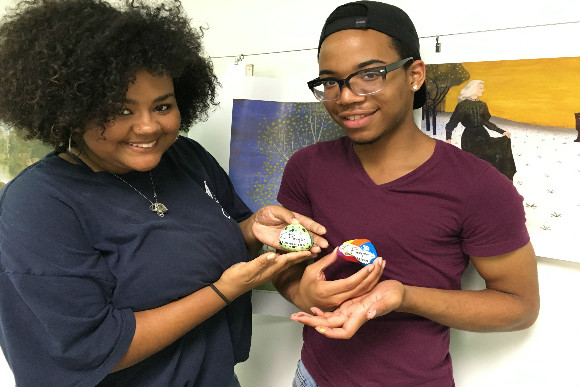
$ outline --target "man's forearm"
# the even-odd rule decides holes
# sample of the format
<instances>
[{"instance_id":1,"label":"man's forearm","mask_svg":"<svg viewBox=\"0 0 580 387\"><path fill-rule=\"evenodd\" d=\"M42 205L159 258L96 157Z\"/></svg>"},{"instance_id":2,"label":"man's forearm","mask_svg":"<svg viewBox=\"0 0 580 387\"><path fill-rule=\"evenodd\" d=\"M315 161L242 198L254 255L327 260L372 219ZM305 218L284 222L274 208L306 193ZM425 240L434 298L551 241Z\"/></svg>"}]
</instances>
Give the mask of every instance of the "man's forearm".
<instances>
[{"instance_id":1,"label":"man's forearm","mask_svg":"<svg viewBox=\"0 0 580 387\"><path fill-rule=\"evenodd\" d=\"M527 328L533 324L537 317L539 308L539 302L524 299L518 296L490 289L480 290L446 290L405 286L405 294L401 305L396 311L413 313L450 327L463 330L481 332L513 331Z\"/></svg>"},{"instance_id":2,"label":"man's forearm","mask_svg":"<svg viewBox=\"0 0 580 387\"><path fill-rule=\"evenodd\" d=\"M272 282L280 294L287 300L302 310L308 312L311 305L301 305L303 304L300 300L299 294L300 282L307 264L306 262L293 265L285 271L273 278Z\"/></svg>"}]
</instances>

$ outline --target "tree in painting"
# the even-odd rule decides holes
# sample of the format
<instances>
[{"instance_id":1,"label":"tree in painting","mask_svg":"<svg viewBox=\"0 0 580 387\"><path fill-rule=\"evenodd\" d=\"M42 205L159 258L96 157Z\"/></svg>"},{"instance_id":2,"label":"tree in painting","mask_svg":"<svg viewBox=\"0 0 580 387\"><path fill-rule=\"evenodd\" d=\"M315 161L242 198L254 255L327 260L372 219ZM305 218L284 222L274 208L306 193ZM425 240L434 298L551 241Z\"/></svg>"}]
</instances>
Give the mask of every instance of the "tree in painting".
<instances>
[{"instance_id":1,"label":"tree in painting","mask_svg":"<svg viewBox=\"0 0 580 387\"><path fill-rule=\"evenodd\" d=\"M423 108L423 118L425 121L425 127L427 131L433 130L433 135L436 135L436 122L437 108L444 100L450 88L461 84L469 79L469 74L465 69L461 63L448 63L444 64L431 64L426 66L427 74L426 78L427 98L426 102Z\"/></svg>"},{"instance_id":2,"label":"tree in painting","mask_svg":"<svg viewBox=\"0 0 580 387\"><path fill-rule=\"evenodd\" d=\"M0 129L0 181L6 183L25 168L44 157L52 148L42 143L38 140L30 140L22 138L15 129L9 129L2 127Z\"/></svg>"},{"instance_id":3,"label":"tree in painting","mask_svg":"<svg viewBox=\"0 0 580 387\"><path fill-rule=\"evenodd\" d=\"M249 193L252 201L259 207L277 202L276 198L283 171L288 160L296 151L317 142L330 140L343 135L342 129L332 120L321 103L281 103L279 114L275 117L264 118L258 129L258 136L259 152L267 157L261 169L256 175Z\"/></svg>"}]
</instances>

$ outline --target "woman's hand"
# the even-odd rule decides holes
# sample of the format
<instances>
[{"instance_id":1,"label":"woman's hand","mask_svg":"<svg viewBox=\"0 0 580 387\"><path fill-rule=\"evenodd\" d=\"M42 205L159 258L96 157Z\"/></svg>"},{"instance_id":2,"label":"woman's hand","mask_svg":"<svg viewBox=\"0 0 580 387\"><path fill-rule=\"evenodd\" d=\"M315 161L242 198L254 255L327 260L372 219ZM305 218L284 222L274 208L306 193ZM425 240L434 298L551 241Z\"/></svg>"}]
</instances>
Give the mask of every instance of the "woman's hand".
<instances>
[{"instance_id":1,"label":"woman's hand","mask_svg":"<svg viewBox=\"0 0 580 387\"><path fill-rule=\"evenodd\" d=\"M339 339L348 339L352 337L365 322L373 318L387 314L396 309L401 305L405 292L405 288L403 284L397 281L392 280L389 280L378 283L369 293L346 301L335 310L330 312L325 312L320 309L315 307L311 308L314 315L303 312L299 312L291 315L291 319L316 328L316 330L327 337Z\"/></svg>"},{"instance_id":2,"label":"woman's hand","mask_svg":"<svg viewBox=\"0 0 580 387\"><path fill-rule=\"evenodd\" d=\"M225 271L215 285L230 301L236 298L240 295L270 280L272 276L287 269L288 267L313 257L313 254L309 251L301 251L282 254L271 252L265 253L248 262L241 262L233 265Z\"/></svg>"},{"instance_id":3,"label":"woman's hand","mask_svg":"<svg viewBox=\"0 0 580 387\"><path fill-rule=\"evenodd\" d=\"M511 133L506 131L501 134L507 137L510 138L511 138Z\"/></svg>"},{"instance_id":4,"label":"woman's hand","mask_svg":"<svg viewBox=\"0 0 580 387\"><path fill-rule=\"evenodd\" d=\"M281 206L275 205L270 205L261 208L252 216L251 231L256 239L263 244L273 247L277 249L282 249L279 243L280 231L289 224L298 222L309 231L313 239L313 247L309 250L313 253L321 252L320 248L328 247L328 243L322 236L327 230L321 225L310 218L291 211Z\"/></svg>"}]
</instances>

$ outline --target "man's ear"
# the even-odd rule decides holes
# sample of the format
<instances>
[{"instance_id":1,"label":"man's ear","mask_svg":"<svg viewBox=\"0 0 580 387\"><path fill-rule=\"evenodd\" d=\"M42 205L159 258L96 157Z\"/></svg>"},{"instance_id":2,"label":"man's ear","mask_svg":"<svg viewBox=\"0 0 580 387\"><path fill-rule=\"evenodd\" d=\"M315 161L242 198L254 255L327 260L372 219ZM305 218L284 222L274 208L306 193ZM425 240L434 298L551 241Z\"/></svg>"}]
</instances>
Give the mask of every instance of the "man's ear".
<instances>
[{"instance_id":1,"label":"man's ear","mask_svg":"<svg viewBox=\"0 0 580 387\"><path fill-rule=\"evenodd\" d=\"M426 68L425 63L421 60L415 60L408 69L410 86L414 91L419 90L425 81L426 73Z\"/></svg>"}]
</instances>

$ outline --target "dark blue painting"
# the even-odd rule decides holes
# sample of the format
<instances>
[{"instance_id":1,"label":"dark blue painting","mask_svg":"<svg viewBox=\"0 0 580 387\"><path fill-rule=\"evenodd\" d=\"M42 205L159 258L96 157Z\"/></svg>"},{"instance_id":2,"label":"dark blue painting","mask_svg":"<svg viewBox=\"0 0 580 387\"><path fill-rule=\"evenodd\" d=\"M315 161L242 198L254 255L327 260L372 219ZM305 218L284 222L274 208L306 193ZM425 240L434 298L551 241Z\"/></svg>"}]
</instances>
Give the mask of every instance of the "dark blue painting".
<instances>
[{"instance_id":1,"label":"dark blue painting","mask_svg":"<svg viewBox=\"0 0 580 387\"><path fill-rule=\"evenodd\" d=\"M313 102L283 102L240 99L235 99L233 103L229 171L230 177L239 195L254 212L264 205L277 204L276 197L284 168L291 155L298 150L319 141L324 141L336 138L343 134L342 130L330 117L321 103Z\"/></svg>"}]
</instances>

